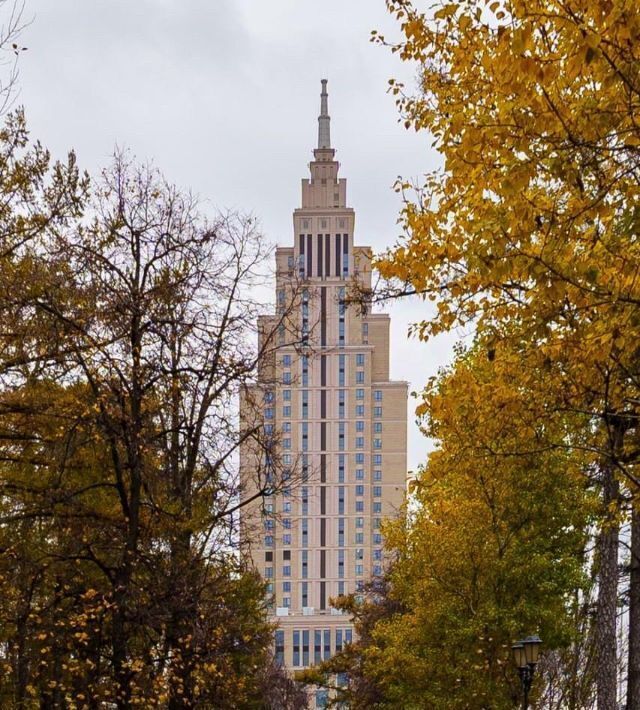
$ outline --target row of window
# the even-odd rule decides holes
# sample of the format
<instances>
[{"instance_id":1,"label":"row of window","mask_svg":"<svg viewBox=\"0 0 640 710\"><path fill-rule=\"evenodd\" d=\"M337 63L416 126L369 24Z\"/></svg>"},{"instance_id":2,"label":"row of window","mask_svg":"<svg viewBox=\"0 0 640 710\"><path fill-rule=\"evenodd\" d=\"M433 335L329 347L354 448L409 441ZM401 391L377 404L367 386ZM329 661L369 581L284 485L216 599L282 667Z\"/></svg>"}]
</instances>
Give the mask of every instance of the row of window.
<instances>
[{"instance_id":1,"label":"row of window","mask_svg":"<svg viewBox=\"0 0 640 710\"><path fill-rule=\"evenodd\" d=\"M330 658L333 653L338 653L348 644L352 643L353 637L353 632L351 628L339 629L292 630L292 661L294 667L306 667L312 663L317 664ZM281 629L276 631L275 638L276 661L284 666L285 631ZM310 646L312 640L314 647Z\"/></svg>"},{"instance_id":2,"label":"row of window","mask_svg":"<svg viewBox=\"0 0 640 710\"><path fill-rule=\"evenodd\" d=\"M364 528L364 522L363 518L356 518L356 531L354 535L354 545L360 545L364 544L364 532L360 529ZM374 545L382 545L382 537L381 533L377 532L381 526L381 519L375 518L373 521L373 526L372 541ZM268 549L275 546L274 526L272 525L267 531L263 538L264 547ZM343 517L338 520L338 547L345 547L345 523ZM300 540L302 548L308 547L308 519L302 519L301 535ZM283 532L281 536L281 545L287 547L292 545L292 534L288 532Z\"/></svg>"}]
</instances>

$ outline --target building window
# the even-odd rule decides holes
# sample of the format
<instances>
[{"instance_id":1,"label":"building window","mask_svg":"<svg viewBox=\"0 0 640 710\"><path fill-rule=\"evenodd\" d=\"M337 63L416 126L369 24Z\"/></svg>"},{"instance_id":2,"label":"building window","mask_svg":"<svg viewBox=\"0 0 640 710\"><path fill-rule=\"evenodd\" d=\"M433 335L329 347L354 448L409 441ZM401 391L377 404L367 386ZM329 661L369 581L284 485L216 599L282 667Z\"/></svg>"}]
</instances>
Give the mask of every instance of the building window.
<instances>
[{"instance_id":1,"label":"building window","mask_svg":"<svg viewBox=\"0 0 640 710\"><path fill-rule=\"evenodd\" d=\"M302 450L304 451L308 451L308 423L303 421L302 426Z\"/></svg>"},{"instance_id":2,"label":"building window","mask_svg":"<svg viewBox=\"0 0 640 710\"><path fill-rule=\"evenodd\" d=\"M292 269L294 265L294 257L290 255L287 260L287 265L289 269Z\"/></svg>"},{"instance_id":3,"label":"building window","mask_svg":"<svg viewBox=\"0 0 640 710\"><path fill-rule=\"evenodd\" d=\"M361 405L356 405L356 409L355 407L356 413L356 417L364 417L365 412L365 408L364 405L360 404Z\"/></svg>"},{"instance_id":4,"label":"building window","mask_svg":"<svg viewBox=\"0 0 640 710\"><path fill-rule=\"evenodd\" d=\"M283 433L290 433L291 431L291 423L289 422L284 422L282 428Z\"/></svg>"},{"instance_id":5,"label":"building window","mask_svg":"<svg viewBox=\"0 0 640 710\"><path fill-rule=\"evenodd\" d=\"M361 532L356 532L355 535L355 544L363 544L364 542L364 534Z\"/></svg>"},{"instance_id":6,"label":"building window","mask_svg":"<svg viewBox=\"0 0 640 710\"><path fill-rule=\"evenodd\" d=\"M382 390L375 390L374 393L374 400L378 402L382 401L383 395Z\"/></svg>"},{"instance_id":7,"label":"building window","mask_svg":"<svg viewBox=\"0 0 640 710\"><path fill-rule=\"evenodd\" d=\"M356 383L359 384L364 384L365 379L364 378L364 371L357 371L356 374Z\"/></svg>"},{"instance_id":8,"label":"building window","mask_svg":"<svg viewBox=\"0 0 640 710\"><path fill-rule=\"evenodd\" d=\"M304 607L308 606L308 582L302 582L301 585L301 598L302 604L300 604Z\"/></svg>"},{"instance_id":9,"label":"building window","mask_svg":"<svg viewBox=\"0 0 640 710\"><path fill-rule=\"evenodd\" d=\"M380 561L381 559L382 561L382 549L375 549L374 552L374 560Z\"/></svg>"},{"instance_id":10,"label":"building window","mask_svg":"<svg viewBox=\"0 0 640 710\"><path fill-rule=\"evenodd\" d=\"M291 439L289 438L284 438L282 442L283 448L286 449L291 449Z\"/></svg>"},{"instance_id":11,"label":"building window","mask_svg":"<svg viewBox=\"0 0 640 710\"><path fill-rule=\"evenodd\" d=\"M364 480L364 469L360 468L358 468L355 473L356 475L356 480Z\"/></svg>"},{"instance_id":12,"label":"building window","mask_svg":"<svg viewBox=\"0 0 640 710\"><path fill-rule=\"evenodd\" d=\"M285 529L291 529L291 519L289 518L283 518L282 522Z\"/></svg>"},{"instance_id":13,"label":"building window","mask_svg":"<svg viewBox=\"0 0 640 710\"><path fill-rule=\"evenodd\" d=\"M344 483L345 477L345 458L344 454L340 454L338 458L338 483Z\"/></svg>"},{"instance_id":14,"label":"building window","mask_svg":"<svg viewBox=\"0 0 640 710\"><path fill-rule=\"evenodd\" d=\"M382 535L379 533L374 533L373 536L373 543L377 545L383 544L382 543Z\"/></svg>"},{"instance_id":15,"label":"building window","mask_svg":"<svg viewBox=\"0 0 640 710\"><path fill-rule=\"evenodd\" d=\"M361 353L357 353L359 354L356 354L356 365L360 367L363 367L365 363L365 354Z\"/></svg>"},{"instance_id":16,"label":"building window","mask_svg":"<svg viewBox=\"0 0 640 710\"><path fill-rule=\"evenodd\" d=\"M286 371L284 372L283 373L283 384L287 385L291 384L291 373L290 371Z\"/></svg>"},{"instance_id":17,"label":"building window","mask_svg":"<svg viewBox=\"0 0 640 710\"><path fill-rule=\"evenodd\" d=\"M374 502L373 505L373 513L376 514L381 514L382 512L382 503L380 502Z\"/></svg>"},{"instance_id":18,"label":"building window","mask_svg":"<svg viewBox=\"0 0 640 710\"><path fill-rule=\"evenodd\" d=\"M365 424L365 422L361 420L358 420L356 423L356 431L359 432L364 432Z\"/></svg>"},{"instance_id":19,"label":"building window","mask_svg":"<svg viewBox=\"0 0 640 710\"><path fill-rule=\"evenodd\" d=\"M381 481L382 479L382 471L378 469L375 469L373 473L374 473L374 481Z\"/></svg>"},{"instance_id":20,"label":"building window","mask_svg":"<svg viewBox=\"0 0 640 710\"><path fill-rule=\"evenodd\" d=\"M382 440L379 438L375 438L373 442L374 448L375 449L381 449L382 447Z\"/></svg>"},{"instance_id":21,"label":"building window","mask_svg":"<svg viewBox=\"0 0 640 710\"><path fill-rule=\"evenodd\" d=\"M264 538L264 546L267 547L273 547L274 543L274 539L272 535L266 535Z\"/></svg>"},{"instance_id":22,"label":"building window","mask_svg":"<svg viewBox=\"0 0 640 710\"><path fill-rule=\"evenodd\" d=\"M358 497L362 497L364 494L364 485L356 485L356 496Z\"/></svg>"},{"instance_id":23,"label":"building window","mask_svg":"<svg viewBox=\"0 0 640 710\"><path fill-rule=\"evenodd\" d=\"M309 665L309 630L303 630L302 635L302 650L303 648L302 657L302 662L305 667Z\"/></svg>"},{"instance_id":24,"label":"building window","mask_svg":"<svg viewBox=\"0 0 640 710\"><path fill-rule=\"evenodd\" d=\"M291 582L289 581L284 581L282 584L282 589L283 593L287 593L291 592Z\"/></svg>"},{"instance_id":25,"label":"building window","mask_svg":"<svg viewBox=\"0 0 640 710\"><path fill-rule=\"evenodd\" d=\"M364 398L364 390L363 388L360 388L356 389L356 399L359 400L363 400Z\"/></svg>"},{"instance_id":26,"label":"building window","mask_svg":"<svg viewBox=\"0 0 640 710\"><path fill-rule=\"evenodd\" d=\"M283 417L291 417L291 406L289 405L287 405L283 407Z\"/></svg>"},{"instance_id":27,"label":"building window","mask_svg":"<svg viewBox=\"0 0 640 710\"><path fill-rule=\"evenodd\" d=\"M290 354L287 354L283 356L282 361L283 367L291 367L292 359ZM282 290L280 293L283 294Z\"/></svg>"},{"instance_id":28,"label":"building window","mask_svg":"<svg viewBox=\"0 0 640 710\"><path fill-rule=\"evenodd\" d=\"M308 577L308 550L301 550L301 576L304 580Z\"/></svg>"},{"instance_id":29,"label":"building window","mask_svg":"<svg viewBox=\"0 0 640 710\"><path fill-rule=\"evenodd\" d=\"M380 454L374 454L373 457L373 461L374 465L382 465L382 455Z\"/></svg>"},{"instance_id":30,"label":"building window","mask_svg":"<svg viewBox=\"0 0 640 710\"><path fill-rule=\"evenodd\" d=\"M338 450L345 450L345 422L338 422Z\"/></svg>"},{"instance_id":31,"label":"building window","mask_svg":"<svg viewBox=\"0 0 640 710\"><path fill-rule=\"evenodd\" d=\"M303 518L301 522L301 530L302 546L304 547L308 546L308 518Z\"/></svg>"},{"instance_id":32,"label":"building window","mask_svg":"<svg viewBox=\"0 0 640 710\"><path fill-rule=\"evenodd\" d=\"M284 596L282 599L282 606L286 608L289 608L291 605L291 598L288 596Z\"/></svg>"},{"instance_id":33,"label":"building window","mask_svg":"<svg viewBox=\"0 0 640 710\"><path fill-rule=\"evenodd\" d=\"M301 490L301 497L302 515L308 515L308 487L304 486Z\"/></svg>"},{"instance_id":34,"label":"building window","mask_svg":"<svg viewBox=\"0 0 640 710\"><path fill-rule=\"evenodd\" d=\"M345 390L341 388L338 392L338 418L343 419L345 416Z\"/></svg>"},{"instance_id":35,"label":"building window","mask_svg":"<svg viewBox=\"0 0 640 710\"><path fill-rule=\"evenodd\" d=\"M382 493L382 487L380 486L374 486L373 489L373 497L381 497Z\"/></svg>"},{"instance_id":36,"label":"building window","mask_svg":"<svg viewBox=\"0 0 640 710\"><path fill-rule=\"evenodd\" d=\"M367 338L368 336L368 323L363 323L362 326L362 334L364 338Z\"/></svg>"},{"instance_id":37,"label":"building window","mask_svg":"<svg viewBox=\"0 0 640 710\"><path fill-rule=\"evenodd\" d=\"M362 453L357 453L355 456L356 465L357 464L364 464L364 454Z\"/></svg>"},{"instance_id":38,"label":"building window","mask_svg":"<svg viewBox=\"0 0 640 710\"><path fill-rule=\"evenodd\" d=\"M275 635L275 660L278 665L284 665L284 630L276 630Z\"/></svg>"},{"instance_id":39,"label":"building window","mask_svg":"<svg viewBox=\"0 0 640 710\"><path fill-rule=\"evenodd\" d=\"M374 418L381 418L383 413L382 407L380 406L376 406L373 408Z\"/></svg>"},{"instance_id":40,"label":"building window","mask_svg":"<svg viewBox=\"0 0 640 710\"><path fill-rule=\"evenodd\" d=\"M382 433L382 422L375 422L374 425L374 433Z\"/></svg>"},{"instance_id":41,"label":"building window","mask_svg":"<svg viewBox=\"0 0 640 710\"><path fill-rule=\"evenodd\" d=\"M357 500L355 504L355 512L360 513L364 512L364 501L360 500Z\"/></svg>"},{"instance_id":42,"label":"building window","mask_svg":"<svg viewBox=\"0 0 640 710\"><path fill-rule=\"evenodd\" d=\"M287 389L285 390L283 390L283 400L286 401L291 401L291 390Z\"/></svg>"},{"instance_id":43,"label":"building window","mask_svg":"<svg viewBox=\"0 0 640 710\"><path fill-rule=\"evenodd\" d=\"M357 517L355 520L356 529L357 528L363 528L364 526L364 519L361 517Z\"/></svg>"},{"instance_id":44,"label":"building window","mask_svg":"<svg viewBox=\"0 0 640 710\"><path fill-rule=\"evenodd\" d=\"M290 577L291 575L291 566L289 565L284 565L282 569L283 576L286 577Z\"/></svg>"},{"instance_id":45,"label":"building window","mask_svg":"<svg viewBox=\"0 0 640 710\"><path fill-rule=\"evenodd\" d=\"M363 574L363 565L361 564L356 564L355 568L355 572L356 576L362 576Z\"/></svg>"},{"instance_id":46,"label":"building window","mask_svg":"<svg viewBox=\"0 0 640 710\"><path fill-rule=\"evenodd\" d=\"M345 486L339 486L338 491L338 514L343 515L345 511Z\"/></svg>"},{"instance_id":47,"label":"building window","mask_svg":"<svg viewBox=\"0 0 640 710\"><path fill-rule=\"evenodd\" d=\"M265 573L264 575L266 579L270 579L273 578L273 567L266 567L265 569Z\"/></svg>"},{"instance_id":48,"label":"building window","mask_svg":"<svg viewBox=\"0 0 640 710\"><path fill-rule=\"evenodd\" d=\"M361 449L364 448L364 437L356 437L356 447L357 449Z\"/></svg>"},{"instance_id":49,"label":"building window","mask_svg":"<svg viewBox=\"0 0 640 710\"><path fill-rule=\"evenodd\" d=\"M308 411L309 391L307 390L302 390L302 419L308 419Z\"/></svg>"},{"instance_id":50,"label":"building window","mask_svg":"<svg viewBox=\"0 0 640 710\"><path fill-rule=\"evenodd\" d=\"M344 578L345 553L344 549L338 549L338 578Z\"/></svg>"},{"instance_id":51,"label":"building window","mask_svg":"<svg viewBox=\"0 0 640 710\"><path fill-rule=\"evenodd\" d=\"M293 666L300 666L300 630L293 630Z\"/></svg>"},{"instance_id":52,"label":"building window","mask_svg":"<svg viewBox=\"0 0 640 710\"><path fill-rule=\"evenodd\" d=\"M345 366L346 356L343 354L339 354L339 369L338 373L339 375L339 379L338 383L340 387L345 385Z\"/></svg>"},{"instance_id":53,"label":"building window","mask_svg":"<svg viewBox=\"0 0 640 710\"><path fill-rule=\"evenodd\" d=\"M287 533L283 534L282 539L283 545L291 545L291 534Z\"/></svg>"},{"instance_id":54,"label":"building window","mask_svg":"<svg viewBox=\"0 0 640 710\"><path fill-rule=\"evenodd\" d=\"M373 528L376 529L380 529L381 525L381 519L379 518L374 518L373 521Z\"/></svg>"},{"instance_id":55,"label":"building window","mask_svg":"<svg viewBox=\"0 0 640 710\"><path fill-rule=\"evenodd\" d=\"M265 419L273 419L273 408L271 407L267 407L264 411L264 415Z\"/></svg>"},{"instance_id":56,"label":"building window","mask_svg":"<svg viewBox=\"0 0 640 710\"><path fill-rule=\"evenodd\" d=\"M357 548L356 551L356 560L363 560L364 558L364 549L362 548Z\"/></svg>"},{"instance_id":57,"label":"building window","mask_svg":"<svg viewBox=\"0 0 640 710\"><path fill-rule=\"evenodd\" d=\"M344 518L338 518L338 546L343 548L344 544L344 530L345 522Z\"/></svg>"}]
</instances>

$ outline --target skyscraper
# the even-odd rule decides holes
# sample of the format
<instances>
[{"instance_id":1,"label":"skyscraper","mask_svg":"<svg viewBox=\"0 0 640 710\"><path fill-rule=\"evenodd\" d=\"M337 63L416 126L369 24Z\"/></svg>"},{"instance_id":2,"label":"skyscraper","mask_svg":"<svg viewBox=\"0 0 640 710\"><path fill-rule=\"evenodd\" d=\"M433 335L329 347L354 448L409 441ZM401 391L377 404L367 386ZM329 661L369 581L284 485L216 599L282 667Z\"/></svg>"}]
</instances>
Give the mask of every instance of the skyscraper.
<instances>
[{"instance_id":1,"label":"skyscraper","mask_svg":"<svg viewBox=\"0 0 640 710\"><path fill-rule=\"evenodd\" d=\"M273 328L275 349L261 368L257 382L241 403L241 408L258 407L266 431L276 437L285 477L289 467L292 484L246 508L241 519L242 542L247 546L254 564L266 579L277 623L276 652L279 660L294 670L328 658L352 639L351 620L330 607L330 598L359 590L367 579L381 573L384 562L380 524L383 518L394 515L404 499L406 472L407 382L389 380L389 315L373 313L348 299L356 284L366 290L371 287L371 248L354 244L354 210L347 206L346 179L338 177L339 164L331 144L326 80L322 80L318 141L310 167L311 179L302 179L302 205L293 212L294 245L276 249L276 314L263 323L263 333ZM246 451L240 453L246 495L251 495L251 458Z\"/></svg>"}]
</instances>

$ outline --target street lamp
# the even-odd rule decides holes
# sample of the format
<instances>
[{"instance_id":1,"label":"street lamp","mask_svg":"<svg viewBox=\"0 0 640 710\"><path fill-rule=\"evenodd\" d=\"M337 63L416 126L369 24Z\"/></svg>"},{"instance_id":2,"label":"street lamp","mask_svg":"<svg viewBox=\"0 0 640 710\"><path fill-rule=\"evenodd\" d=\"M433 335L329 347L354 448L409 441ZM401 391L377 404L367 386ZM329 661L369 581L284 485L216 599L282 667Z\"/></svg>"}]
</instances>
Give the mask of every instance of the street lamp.
<instances>
[{"instance_id":1,"label":"street lamp","mask_svg":"<svg viewBox=\"0 0 640 710\"><path fill-rule=\"evenodd\" d=\"M524 697L523 706L523 710L528 710L528 699L533 677L538 660L540 646L542 642L538 635L533 635L519 641L512 645L512 652L514 661L518 670Z\"/></svg>"}]
</instances>

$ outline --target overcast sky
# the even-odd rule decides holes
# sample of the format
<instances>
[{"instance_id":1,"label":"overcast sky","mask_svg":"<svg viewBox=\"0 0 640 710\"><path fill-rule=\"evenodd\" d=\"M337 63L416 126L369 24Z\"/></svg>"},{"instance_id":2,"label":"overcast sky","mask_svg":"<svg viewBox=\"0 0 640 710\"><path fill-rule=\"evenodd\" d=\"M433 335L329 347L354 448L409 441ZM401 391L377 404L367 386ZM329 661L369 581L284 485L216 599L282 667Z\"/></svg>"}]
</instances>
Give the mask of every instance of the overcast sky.
<instances>
[{"instance_id":1,"label":"overcast sky","mask_svg":"<svg viewBox=\"0 0 640 710\"><path fill-rule=\"evenodd\" d=\"M413 179L438 164L427 135L408 132L399 123L393 99L385 91L391 76L412 83L414 69L401 63L388 49L369 43L371 29L397 35L396 21L387 16L384 0L47 0L26 0L25 17L34 19L20 39L29 49L20 58L20 103L24 104L31 132L59 158L72 147L81 166L94 174L107 164L116 144L129 148L140 160L151 160L173 182L198 194L208 210L231 207L256 214L268 239L283 246L292 243L292 211L300 202L300 179L306 176L316 139L321 77L328 79L332 139L348 188L348 204L356 209L356 242L381 250L397 240L399 201L391 186L398 175ZM392 377L410 381L412 390L420 390L428 377L450 358L451 337L426 344L407 340L408 324L424 315L424 304L406 303L392 306ZM409 468L424 460L428 444L414 425L410 400Z\"/></svg>"}]
</instances>

